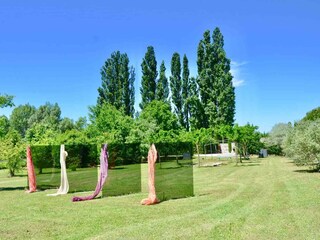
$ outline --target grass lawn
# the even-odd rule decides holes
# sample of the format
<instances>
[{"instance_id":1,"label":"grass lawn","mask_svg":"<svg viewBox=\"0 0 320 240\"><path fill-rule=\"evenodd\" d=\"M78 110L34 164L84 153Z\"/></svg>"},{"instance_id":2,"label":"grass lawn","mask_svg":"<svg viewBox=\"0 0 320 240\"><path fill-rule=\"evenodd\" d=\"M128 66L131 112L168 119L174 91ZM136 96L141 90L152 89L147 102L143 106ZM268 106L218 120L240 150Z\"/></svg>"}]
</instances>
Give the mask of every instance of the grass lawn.
<instances>
[{"instance_id":1,"label":"grass lawn","mask_svg":"<svg viewBox=\"0 0 320 240\"><path fill-rule=\"evenodd\" d=\"M200 167L194 166L193 178L194 184L194 197L166 201L154 206L140 206L140 200L148 196L146 192L114 197L107 197L85 202L72 203L71 199L76 193L55 197L47 197L47 190L27 195L23 190L26 184L25 175L7 179L5 170L0 170L0 239L173 239L320 239L320 173L311 173L302 168L295 167L289 159L278 157L269 157L264 159L254 159L241 164L230 163L217 167ZM141 173L143 180L146 174Z\"/></svg>"}]
</instances>

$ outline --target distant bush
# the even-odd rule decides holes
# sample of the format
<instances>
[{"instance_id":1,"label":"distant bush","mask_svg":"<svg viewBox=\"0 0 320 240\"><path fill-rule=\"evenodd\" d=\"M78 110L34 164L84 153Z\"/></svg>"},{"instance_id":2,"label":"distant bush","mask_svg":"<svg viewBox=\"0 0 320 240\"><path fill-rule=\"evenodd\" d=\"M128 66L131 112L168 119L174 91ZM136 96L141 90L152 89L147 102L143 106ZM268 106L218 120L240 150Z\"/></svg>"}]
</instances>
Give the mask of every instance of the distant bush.
<instances>
[{"instance_id":1,"label":"distant bush","mask_svg":"<svg viewBox=\"0 0 320 240\"><path fill-rule=\"evenodd\" d=\"M264 138L260 140L264 143L266 149L267 149L269 154L282 155L284 155L283 150L284 146L284 142L288 134L292 128L292 124L290 123L279 123L275 125L274 125L269 134Z\"/></svg>"},{"instance_id":2,"label":"distant bush","mask_svg":"<svg viewBox=\"0 0 320 240\"><path fill-rule=\"evenodd\" d=\"M283 150L281 146L277 145L267 145L266 148L268 152L269 155L276 155L280 156L283 155Z\"/></svg>"},{"instance_id":3,"label":"distant bush","mask_svg":"<svg viewBox=\"0 0 320 240\"><path fill-rule=\"evenodd\" d=\"M296 164L300 166L310 166L311 168L320 170L320 119L313 121L301 121L295 125L293 129L289 133L285 143L285 147L284 150L287 156L293 159Z\"/></svg>"}]
</instances>

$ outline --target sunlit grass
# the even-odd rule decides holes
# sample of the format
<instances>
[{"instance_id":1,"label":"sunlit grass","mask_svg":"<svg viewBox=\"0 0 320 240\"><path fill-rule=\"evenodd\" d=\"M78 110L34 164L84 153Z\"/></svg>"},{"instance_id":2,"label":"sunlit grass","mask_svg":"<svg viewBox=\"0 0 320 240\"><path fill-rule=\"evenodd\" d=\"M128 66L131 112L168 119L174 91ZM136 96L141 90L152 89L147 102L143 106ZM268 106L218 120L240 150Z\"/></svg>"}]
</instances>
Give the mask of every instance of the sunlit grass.
<instances>
[{"instance_id":1,"label":"sunlit grass","mask_svg":"<svg viewBox=\"0 0 320 240\"><path fill-rule=\"evenodd\" d=\"M56 197L48 197L46 190L30 194L25 193L23 189L26 184L26 176L7 178L7 174L4 170L0 170L0 239L320 239L320 173L311 173L295 166L288 159L279 157L269 157L264 159L253 159L237 165L233 162L217 167L198 167L194 165L193 179L194 183L194 197L184 198L166 201L154 206L140 206L140 199L147 197L145 165L142 166L142 193L133 194L116 197L107 197L85 202L72 203L71 199L74 193Z\"/></svg>"}]
</instances>

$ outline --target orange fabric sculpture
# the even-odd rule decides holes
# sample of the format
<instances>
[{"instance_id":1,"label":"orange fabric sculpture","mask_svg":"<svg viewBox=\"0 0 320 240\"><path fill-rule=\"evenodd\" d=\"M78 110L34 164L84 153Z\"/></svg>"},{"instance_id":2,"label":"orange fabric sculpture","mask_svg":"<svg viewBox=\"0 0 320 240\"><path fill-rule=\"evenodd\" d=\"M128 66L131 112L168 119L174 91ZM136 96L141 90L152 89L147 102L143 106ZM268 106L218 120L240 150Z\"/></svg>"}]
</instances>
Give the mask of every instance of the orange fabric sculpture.
<instances>
[{"instance_id":1,"label":"orange fabric sculpture","mask_svg":"<svg viewBox=\"0 0 320 240\"><path fill-rule=\"evenodd\" d=\"M141 203L143 205L151 205L159 203L161 201L156 197L155 182L155 166L157 158L157 151L154 144L153 143L150 147L148 154L148 183L149 191L148 198L142 200Z\"/></svg>"},{"instance_id":2,"label":"orange fabric sculpture","mask_svg":"<svg viewBox=\"0 0 320 240\"><path fill-rule=\"evenodd\" d=\"M36 192L36 180L34 168L30 146L28 146L27 149L27 166L28 176L29 190L27 192L29 193Z\"/></svg>"}]
</instances>

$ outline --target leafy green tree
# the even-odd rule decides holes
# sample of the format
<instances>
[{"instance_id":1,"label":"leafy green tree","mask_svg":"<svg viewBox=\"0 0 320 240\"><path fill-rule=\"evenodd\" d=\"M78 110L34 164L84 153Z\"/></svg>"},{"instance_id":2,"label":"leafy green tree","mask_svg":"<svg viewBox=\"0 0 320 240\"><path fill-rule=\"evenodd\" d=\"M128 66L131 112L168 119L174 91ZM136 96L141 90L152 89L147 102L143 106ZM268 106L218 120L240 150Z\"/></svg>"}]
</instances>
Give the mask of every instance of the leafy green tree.
<instances>
[{"instance_id":1,"label":"leafy green tree","mask_svg":"<svg viewBox=\"0 0 320 240\"><path fill-rule=\"evenodd\" d=\"M60 132L63 133L70 130L75 129L75 125L73 120L67 117L64 117L59 123L59 127L58 127Z\"/></svg>"},{"instance_id":2,"label":"leafy green tree","mask_svg":"<svg viewBox=\"0 0 320 240\"><path fill-rule=\"evenodd\" d=\"M85 131L81 131L74 129L70 129L72 130L66 130L65 132L58 135L57 138L56 142L59 144L68 144L73 145L82 144L86 144L91 143L86 134Z\"/></svg>"},{"instance_id":3,"label":"leafy green tree","mask_svg":"<svg viewBox=\"0 0 320 240\"><path fill-rule=\"evenodd\" d=\"M126 143L136 143L140 142L144 144L149 144L154 141L153 140L156 133L159 132L159 128L156 123L156 119L145 119L138 117L140 118L135 119L134 123L131 129L129 134L126 139Z\"/></svg>"},{"instance_id":4,"label":"leafy green tree","mask_svg":"<svg viewBox=\"0 0 320 240\"><path fill-rule=\"evenodd\" d=\"M174 53L171 60L171 68L170 85L172 96L172 101L175 107L174 110L179 120L179 122L181 126L185 126L183 110L182 86L181 71L181 65L180 56L178 53Z\"/></svg>"},{"instance_id":5,"label":"leafy green tree","mask_svg":"<svg viewBox=\"0 0 320 240\"><path fill-rule=\"evenodd\" d=\"M320 107L318 107L314 109L308 112L307 112L306 116L301 120L303 121L315 121L315 120L320 118Z\"/></svg>"},{"instance_id":6,"label":"leafy green tree","mask_svg":"<svg viewBox=\"0 0 320 240\"><path fill-rule=\"evenodd\" d=\"M2 138L8 133L10 125L9 119L4 115L0 116L0 138Z\"/></svg>"},{"instance_id":7,"label":"leafy green tree","mask_svg":"<svg viewBox=\"0 0 320 240\"><path fill-rule=\"evenodd\" d=\"M157 68L157 62L156 60L154 48L152 46L148 46L147 51L144 58L143 58L141 66L142 68L142 75L141 86L140 90L142 101L139 105L142 110L145 106L156 98L156 80L158 75Z\"/></svg>"},{"instance_id":8,"label":"leafy green tree","mask_svg":"<svg viewBox=\"0 0 320 240\"><path fill-rule=\"evenodd\" d=\"M134 85L136 74L135 75L135 70L132 65L130 68L130 74L129 81L127 85L128 86L125 91L125 113L127 113L127 115L133 117L135 112L134 106L135 102L135 90Z\"/></svg>"},{"instance_id":9,"label":"leafy green tree","mask_svg":"<svg viewBox=\"0 0 320 240\"><path fill-rule=\"evenodd\" d=\"M23 137L25 136L27 129L31 127L31 123L30 118L35 114L36 110L36 108L35 107L30 105L31 104L26 104L24 105L19 105L18 107L14 108L10 116L10 124L12 128L19 132L19 134Z\"/></svg>"},{"instance_id":10,"label":"leafy green tree","mask_svg":"<svg viewBox=\"0 0 320 240\"><path fill-rule=\"evenodd\" d=\"M129 68L129 59L126 53L122 54L118 51L112 53L105 63L101 69L101 78L102 82L101 87L98 88L98 94L99 92L97 103L100 107L104 103L108 103L114 106L119 109L124 107L125 114L129 116L133 116L134 110L133 108L134 104L134 87L135 73L133 67Z\"/></svg>"},{"instance_id":11,"label":"leafy green tree","mask_svg":"<svg viewBox=\"0 0 320 240\"><path fill-rule=\"evenodd\" d=\"M233 138L234 130L232 126L228 125L218 125L213 128L214 138L220 141L226 142L227 141L231 141Z\"/></svg>"},{"instance_id":12,"label":"leafy green tree","mask_svg":"<svg viewBox=\"0 0 320 240\"><path fill-rule=\"evenodd\" d=\"M188 131L190 128L190 119L189 121L190 115L190 107L191 109L188 99L189 99L190 87L190 82L189 77L190 73L188 63L188 59L186 55L184 55L183 59L183 63L182 82L182 95L183 107L183 111L185 127Z\"/></svg>"},{"instance_id":13,"label":"leafy green tree","mask_svg":"<svg viewBox=\"0 0 320 240\"><path fill-rule=\"evenodd\" d=\"M21 138L20 134L16 131L14 130L10 130L12 131L9 131L5 138L0 141L0 159L3 160L7 161L7 162L6 166L9 172L9 176L11 177L15 176L16 172L21 171L24 164L23 160L25 155L25 145L21 143Z\"/></svg>"},{"instance_id":14,"label":"leafy green tree","mask_svg":"<svg viewBox=\"0 0 320 240\"><path fill-rule=\"evenodd\" d=\"M208 90L212 87L209 80L213 78L212 73L212 56L213 58L212 50L212 46L210 38L210 30L206 30L203 35L203 39L199 42L198 46L197 55L198 77L197 79L199 87L202 104L204 105L204 107L208 105L209 99L209 94ZM208 126L204 126L202 127L206 127Z\"/></svg>"},{"instance_id":15,"label":"leafy green tree","mask_svg":"<svg viewBox=\"0 0 320 240\"><path fill-rule=\"evenodd\" d=\"M199 88L194 77L191 77L189 83L189 87L190 91L189 92L188 97L186 100L187 104L189 107L189 112L190 116L189 117L190 127L192 131L199 129L206 125L206 123L205 125L206 119L205 112L203 106L199 97Z\"/></svg>"},{"instance_id":16,"label":"leafy green tree","mask_svg":"<svg viewBox=\"0 0 320 240\"><path fill-rule=\"evenodd\" d=\"M235 107L235 97L234 88L232 84L232 76L230 72L230 61L226 56L224 49L224 39L218 27L213 31L212 40L211 42L210 31L206 30L200 43L199 42L197 55L198 55L197 63L198 67L198 83L200 91L201 102L205 111L205 120L203 123L203 127L212 127L218 125L233 125L234 121Z\"/></svg>"},{"instance_id":17,"label":"leafy green tree","mask_svg":"<svg viewBox=\"0 0 320 240\"><path fill-rule=\"evenodd\" d=\"M247 124L243 126L239 126L237 123L233 128L233 135L232 140L236 142L237 152L239 154L240 158L240 162L242 163L242 158L247 159L249 158L250 154L257 153L261 147L260 137L260 133L257 131L258 127L253 125Z\"/></svg>"},{"instance_id":18,"label":"leafy green tree","mask_svg":"<svg viewBox=\"0 0 320 240\"><path fill-rule=\"evenodd\" d=\"M79 118L75 123L75 129L80 131L81 130L87 129L85 128L88 126L87 119L86 117L79 117Z\"/></svg>"},{"instance_id":19,"label":"leafy green tree","mask_svg":"<svg viewBox=\"0 0 320 240\"><path fill-rule=\"evenodd\" d=\"M160 66L159 81L158 79L156 90L156 100L163 101L163 102L167 102L168 101L169 93L169 87L168 80L165 74L165 72L166 70L164 61L163 60Z\"/></svg>"},{"instance_id":20,"label":"leafy green tree","mask_svg":"<svg viewBox=\"0 0 320 240\"><path fill-rule=\"evenodd\" d=\"M152 139L152 142L155 143L168 143L177 142L179 138L179 131L177 130L172 129L170 130L159 130L159 132L155 133L155 134Z\"/></svg>"},{"instance_id":21,"label":"leafy green tree","mask_svg":"<svg viewBox=\"0 0 320 240\"><path fill-rule=\"evenodd\" d=\"M192 141L195 146L197 155L198 155L198 164L200 167L200 158L199 153L200 155L201 149L200 148L202 144L215 142L215 140L212 136L212 132L211 129L201 128L199 129L197 129L191 132L192 136Z\"/></svg>"},{"instance_id":22,"label":"leafy green tree","mask_svg":"<svg viewBox=\"0 0 320 240\"><path fill-rule=\"evenodd\" d=\"M88 130L89 132L89 137L95 138L97 141L97 143L106 142L106 141L110 142L125 143L126 139L130 132L130 130L133 124L133 119L125 114L114 106L110 104L106 103L101 106L97 107L92 107L90 110L90 114L89 116L92 123Z\"/></svg>"},{"instance_id":23,"label":"leafy green tree","mask_svg":"<svg viewBox=\"0 0 320 240\"><path fill-rule=\"evenodd\" d=\"M0 108L8 107L12 107L14 106L13 99L14 97L10 95L4 94L5 95L0 94Z\"/></svg>"},{"instance_id":24,"label":"leafy green tree","mask_svg":"<svg viewBox=\"0 0 320 240\"><path fill-rule=\"evenodd\" d=\"M35 124L27 130L25 137L25 138L29 144L45 144L47 145L56 144L56 138L58 134L58 130L54 129L48 124L44 122L40 122L40 123Z\"/></svg>"},{"instance_id":25,"label":"leafy green tree","mask_svg":"<svg viewBox=\"0 0 320 240\"><path fill-rule=\"evenodd\" d=\"M279 123L273 126L273 127L267 136L261 140L266 146L268 150L268 153L271 154L282 155L283 153L284 143L286 139L288 134L291 130L292 129L292 125L291 123L285 124L287 123Z\"/></svg>"},{"instance_id":26,"label":"leafy green tree","mask_svg":"<svg viewBox=\"0 0 320 240\"><path fill-rule=\"evenodd\" d=\"M209 120L212 125L217 124L222 124L233 125L234 121L235 109L235 95L234 88L232 82L232 76L230 70L230 60L226 56L224 48L224 39L222 34L219 28L215 28L213 35L213 59L214 67L213 76L216 81L217 92L216 90L213 95L216 99L216 105L213 107L217 108L217 112L218 114L217 119L213 119Z\"/></svg>"},{"instance_id":27,"label":"leafy green tree","mask_svg":"<svg viewBox=\"0 0 320 240\"><path fill-rule=\"evenodd\" d=\"M154 100L145 107L142 111L139 118L144 119L151 122L155 122L155 123L159 130L169 131L170 130L175 130L180 129L176 116L171 112L171 108L169 104L161 101Z\"/></svg>"},{"instance_id":28,"label":"leafy green tree","mask_svg":"<svg viewBox=\"0 0 320 240\"><path fill-rule=\"evenodd\" d=\"M53 104L46 102L45 105L41 105L31 117L30 116L29 123L30 127L34 127L34 126L39 124L46 125L48 129L49 128L54 130L58 130L59 123L61 120L61 110L58 104L57 103Z\"/></svg>"},{"instance_id":29,"label":"leafy green tree","mask_svg":"<svg viewBox=\"0 0 320 240\"><path fill-rule=\"evenodd\" d=\"M299 166L308 166L315 170L320 170L320 119L316 119L315 121L301 121L295 124L294 128L291 129L288 134L284 145L284 149L286 156L294 160L295 163Z\"/></svg>"}]
</instances>

